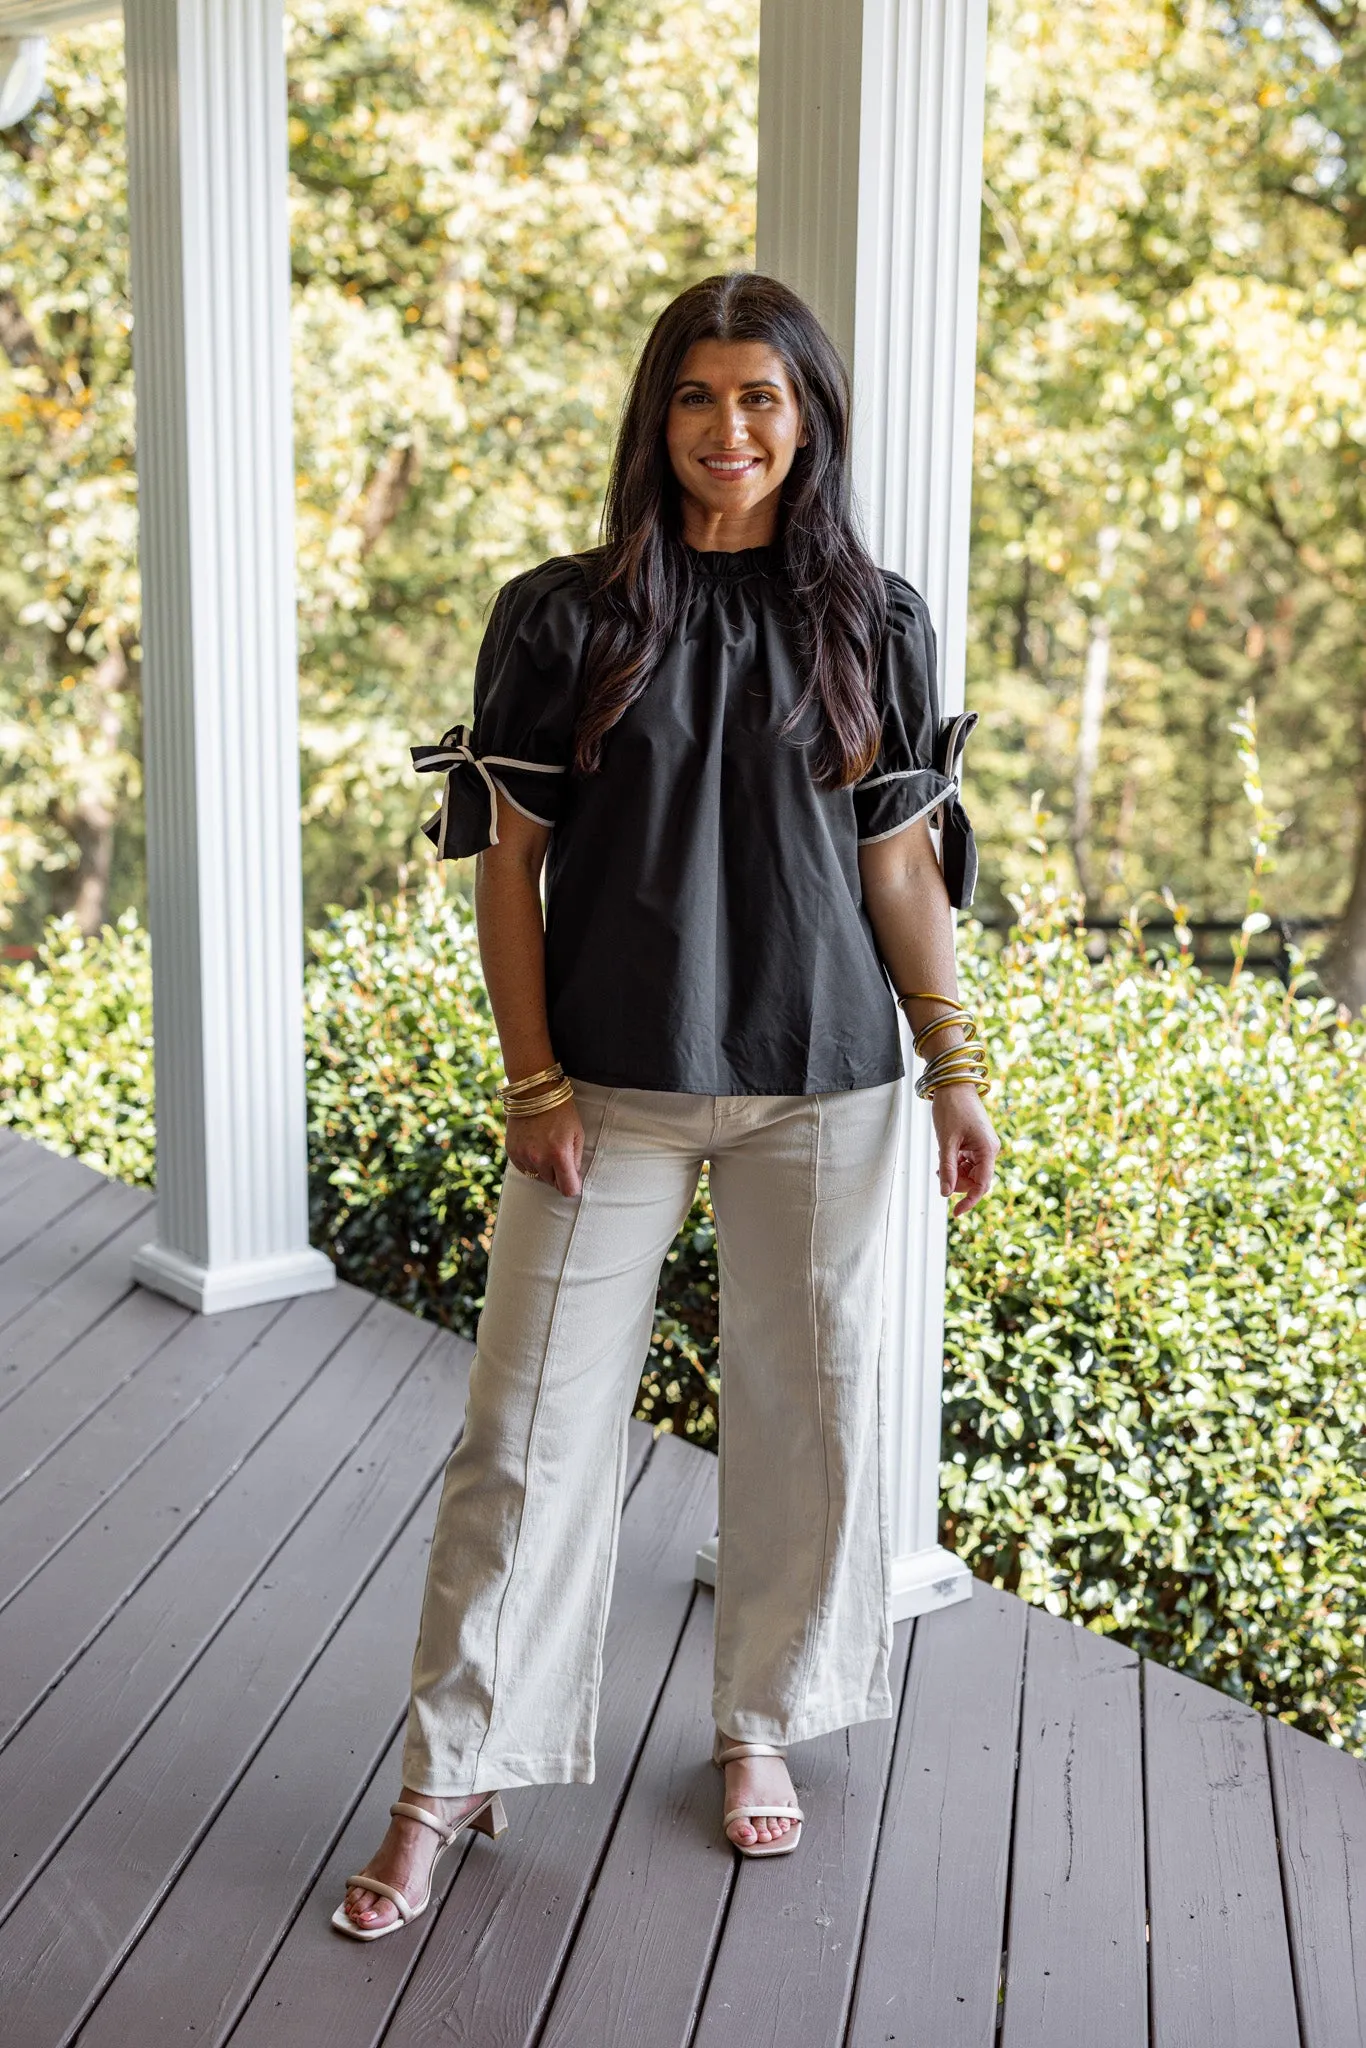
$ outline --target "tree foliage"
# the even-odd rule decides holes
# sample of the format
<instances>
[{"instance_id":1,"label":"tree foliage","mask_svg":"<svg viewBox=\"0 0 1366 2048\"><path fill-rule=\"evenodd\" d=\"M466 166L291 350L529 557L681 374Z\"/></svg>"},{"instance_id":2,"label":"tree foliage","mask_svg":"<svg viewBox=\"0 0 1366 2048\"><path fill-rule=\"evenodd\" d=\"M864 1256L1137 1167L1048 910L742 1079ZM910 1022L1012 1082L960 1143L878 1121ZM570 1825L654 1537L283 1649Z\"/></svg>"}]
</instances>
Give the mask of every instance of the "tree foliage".
<instances>
[{"instance_id":1,"label":"tree foliage","mask_svg":"<svg viewBox=\"0 0 1366 2048\"><path fill-rule=\"evenodd\" d=\"M1091 907L1122 913L1144 890L1169 885L1205 916L1237 906L1241 835L1239 779L1219 735L1249 693L1257 700L1272 806L1286 821L1274 908L1321 917L1342 907L1358 834L1366 676L1359 620L1366 584L1362 466L1366 445L1366 362L1363 121L1350 84L1366 69L1366 16L1356 6L1103 0L1068 6L1001 0L994 8L987 146L973 601L972 699L987 715L972 751L1004 883L1011 846L1022 843L1034 787L1069 825L1074 865Z\"/></svg>"},{"instance_id":2,"label":"tree foliage","mask_svg":"<svg viewBox=\"0 0 1366 2048\"><path fill-rule=\"evenodd\" d=\"M401 10L304 0L291 17L288 46L306 865L312 903L392 879L410 844L417 807L405 747L468 714L472 655L493 589L528 561L593 541L617 408L635 348L666 299L697 276L750 260L753 233L757 8L706 0L419 0ZM28 929L54 899L96 923L109 898L137 898L139 883L136 535L120 31L108 25L54 43L49 92L24 127L6 134L0 192L0 725L0 910L28 893Z\"/></svg>"}]
</instances>

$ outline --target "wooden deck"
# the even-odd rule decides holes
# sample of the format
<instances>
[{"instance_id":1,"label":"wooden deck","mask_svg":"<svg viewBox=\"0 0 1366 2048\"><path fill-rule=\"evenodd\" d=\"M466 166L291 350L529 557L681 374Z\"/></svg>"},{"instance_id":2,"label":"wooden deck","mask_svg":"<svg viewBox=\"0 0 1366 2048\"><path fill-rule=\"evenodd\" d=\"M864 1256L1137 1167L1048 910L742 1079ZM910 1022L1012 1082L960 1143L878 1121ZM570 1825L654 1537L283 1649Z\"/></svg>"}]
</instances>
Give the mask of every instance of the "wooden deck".
<instances>
[{"instance_id":1,"label":"wooden deck","mask_svg":"<svg viewBox=\"0 0 1366 2048\"><path fill-rule=\"evenodd\" d=\"M404 1935L362 1947L326 1927L345 1875L370 1852L397 1784L400 1717L438 1476L461 1415L470 1347L354 1290L204 1320L128 1285L128 1257L149 1230L148 1198L0 1132L0 2039L7 2048L158 2048L177 2041L251 2048L837 2048L1359 2048L1366 2040L1366 1770L1351 1759L1098 1637L983 1586L964 1604L896 1631L896 1717L802 1746L792 1761L809 1822L799 1855L771 1865L739 1863L719 1836L719 1779L709 1766L710 1596L692 1582L693 1551L713 1525L713 1460L687 1445L636 1431L603 1685L597 1782L509 1794L510 1831L496 1847L479 1837L443 1863L440 1906Z\"/></svg>"}]
</instances>

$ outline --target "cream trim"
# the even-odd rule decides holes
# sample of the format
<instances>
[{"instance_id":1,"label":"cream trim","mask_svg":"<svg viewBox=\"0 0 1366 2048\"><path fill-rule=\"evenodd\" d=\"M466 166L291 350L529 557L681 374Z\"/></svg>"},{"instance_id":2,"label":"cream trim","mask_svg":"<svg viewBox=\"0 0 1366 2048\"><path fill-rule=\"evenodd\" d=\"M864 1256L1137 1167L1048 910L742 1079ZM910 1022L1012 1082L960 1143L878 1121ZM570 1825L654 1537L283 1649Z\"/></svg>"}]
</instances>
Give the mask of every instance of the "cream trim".
<instances>
[{"instance_id":1,"label":"cream trim","mask_svg":"<svg viewBox=\"0 0 1366 2048\"><path fill-rule=\"evenodd\" d=\"M543 818L520 804L511 795L501 778L494 776L493 780L502 798L515 810L524 817L548 829L554 829L555 820ZM537 765L535 764L518 764L522 765Z\"/></svg>"},{"instance_id":2,"label":"cream trim","mask_svg":"<svg viewBox=\"0 0 1366 2048\"><path fill-rule=\"evenodd\" d=\"M953 786L948 790L942 792L913 815L883 833L858 838L857 845L862 846L877 843L895 836L942 806L953 792Z\"/></svg>"}]
</instances>

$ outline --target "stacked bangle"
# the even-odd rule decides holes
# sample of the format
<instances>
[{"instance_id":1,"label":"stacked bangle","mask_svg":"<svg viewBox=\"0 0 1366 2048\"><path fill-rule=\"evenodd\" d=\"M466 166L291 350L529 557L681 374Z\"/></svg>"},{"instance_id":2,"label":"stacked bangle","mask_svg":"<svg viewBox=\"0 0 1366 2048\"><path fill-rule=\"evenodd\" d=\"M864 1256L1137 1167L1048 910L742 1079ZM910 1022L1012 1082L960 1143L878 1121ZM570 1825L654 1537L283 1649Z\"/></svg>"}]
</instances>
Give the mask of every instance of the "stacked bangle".
<instances>
[{"instance_id":1,"label":"stacked bangle","mask_svg":"<svg viewBox=\"0 0 1366 2048\"><path fill-rule=\"evenodd\" d=\"M900 1007L916 1002L935 1002L946 1006L947 1014L936 1018L913 1034L914 1053L926 1063L915 1085L915 1092L922 1099L931 1099L940 1088L967 1083L974 1086L981 1097L988 1093L990 1085L985 1046L980 1041L976 1026L956 999L931 992L912 992L897 998ZM963 1032L963 1042L930 1055L924 1050L934 1035L953 1024Z\"/></svg>"},{"instance_id":2,"label":"stacked bangle","mask_svg":"<svg viewBox=\"0 0 1366 2048\"><path fill-rule=\"evenodd\" d=\"M542 1114L572 1099L574 1090L557 1061L552 1066L517 1081L503 1084L499 1090L506 1115L510 1118Z\"/></svg>"}]
</instances>

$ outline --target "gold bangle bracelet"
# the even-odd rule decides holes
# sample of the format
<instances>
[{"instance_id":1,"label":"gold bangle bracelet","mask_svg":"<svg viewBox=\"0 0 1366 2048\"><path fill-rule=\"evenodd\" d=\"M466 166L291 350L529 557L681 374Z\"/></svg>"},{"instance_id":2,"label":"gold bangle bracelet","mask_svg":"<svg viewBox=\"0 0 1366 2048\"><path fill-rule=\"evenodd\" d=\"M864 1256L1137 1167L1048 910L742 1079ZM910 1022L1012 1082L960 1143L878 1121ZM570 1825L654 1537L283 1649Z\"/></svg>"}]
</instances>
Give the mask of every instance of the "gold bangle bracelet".
<instances>
[{"instance_id":1,"label":"gold bangle bracelet","mask_svg":"<svg viewBox=\"0 0 1366 2048\"><path fill-rule=\"evenodd\" d=\"M544 1083L551 1082L559 1082L563 1078L563 1071L559 1063L555 1063L539 1072L515 1081L508 1081L501 1085L498 1092L505 1101L512 1096L522 1094Z\"/></svg>"},{"instance_id":2,"label":"gold bangle bracelet","mask_svg":"<svg viewBox=\"0 0 1366 2048\"><path fill-rule=\"evenodd\" d=\"M572 1085L567 1079L559 1086L550 1090L538 1097L505 1101L505 1114L510 1119L540 1115L571 1100L574 1093Z\"/></svg>"},{"instance_id":3,"label":"gold bangle bracelet","mask_svg":"<svg viewBox=\"0 0 1366 2048\"><path fill-rule=\"evenodd\" d=\"M908 1003L922 1001L943 1003L959 1011L963 1007L958 997L951 997L934 992L907 992L897 996L898 1005L903 1006Z\"/></svg>"},{"instance_id":4,"label":"gold bangle bracelet","mask_svg":"<svg viewBox=\"0 0 1366 2048\"><path fill-rule=\"evenodd\" d=\"M940 1088L956 1085L972 1085L980 1097L985 1097L990 1093L991 1083L985 1079L969 1080L964 1082L942 1081L935 1087L924 1089L917 1082L916 1091L921 1100L932 1100Z\"/></svg>"}]
</instances>

